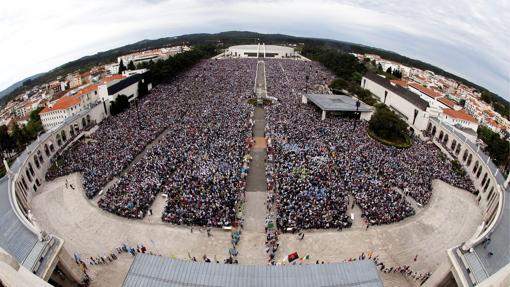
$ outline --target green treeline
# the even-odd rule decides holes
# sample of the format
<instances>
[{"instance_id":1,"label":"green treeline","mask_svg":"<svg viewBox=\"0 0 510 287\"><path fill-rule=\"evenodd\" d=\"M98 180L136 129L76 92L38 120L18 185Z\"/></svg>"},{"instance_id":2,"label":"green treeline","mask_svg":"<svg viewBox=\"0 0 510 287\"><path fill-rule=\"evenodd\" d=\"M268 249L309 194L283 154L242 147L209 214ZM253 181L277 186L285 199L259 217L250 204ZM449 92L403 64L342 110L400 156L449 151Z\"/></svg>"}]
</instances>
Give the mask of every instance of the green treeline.
<instances>
[{"instance_id":1,"label":"green treeline","mask_svg":"<svg viewBox=\"0 0 510 287\"><path fill-rule=\"evenodd\" d=\"M506 140L501 138L499 134L494 132L485 126L479 126L477 131L478 137L488 146L484 149L489 155L497 166L501 168L507 175L510 168L510 143Z\"/></svg>"}]
</instances>

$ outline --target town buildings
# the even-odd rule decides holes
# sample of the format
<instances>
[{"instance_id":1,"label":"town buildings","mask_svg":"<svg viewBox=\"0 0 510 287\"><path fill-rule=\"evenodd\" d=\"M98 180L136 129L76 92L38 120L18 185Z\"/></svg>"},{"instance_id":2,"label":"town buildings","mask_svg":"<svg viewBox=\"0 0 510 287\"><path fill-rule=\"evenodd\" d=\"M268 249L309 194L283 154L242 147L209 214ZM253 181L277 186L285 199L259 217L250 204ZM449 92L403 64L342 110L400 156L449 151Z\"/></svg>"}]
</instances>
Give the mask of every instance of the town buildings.
<instances>
[{"instance_id":1,"label":"town buildings","mask_svg":"<svg viewBox=\"0 0 510 287\"><path fill-rule=\"evenodd\" d=\"M60 98L55 101L50 101L46 107L39 113L44 130L49 130L60 125L65 122L66 119L75 115L84 110L92 107L99 102L98 90L98 86L94 84L85 87L79 90L75 94L71 93Z\"/></svg>"},{"instance_id":2,"label":"town buildings","mask_svg":"<svg viewBox=\"0 0 510 287\"><path fill-rule=\"evenodd\" d=\"M116 63L109 64L104 66L107 71L111 74L118 74L121 61L125 68L127 67L131 61L135 66L137 66L143 63L156 62L161 60L165 60L179 53L185 52L190 50L190 47L186 46L174 46L172 47L168 47L150 50L143 51L132 53L118 57Z\"/></svg>"},{"instance_id":3,"label":"town buildings","mask_svg":"<svg viewBox=\"0 0 510 287\"><path fill-rule=\"evenodd\" d=\"M398 70L402 72L402 79L390 80L391 84L407 89L418 95L429 104L429 114L439 118L445 122L466 130L476 131L479 125L483 125L500 134L505 137L510 129L510 122L499 114L494 111L491 106L481 100L481 93L474 88L465 85L453 79L438 75L431 71L423 70L413 67L409 67L399 63L383 59L379 55L371 54L357 54L351 53L361 61L368 59L373 63L381 66L384 72L389 68L393 70Z\"/></svg>"}]
</instances>

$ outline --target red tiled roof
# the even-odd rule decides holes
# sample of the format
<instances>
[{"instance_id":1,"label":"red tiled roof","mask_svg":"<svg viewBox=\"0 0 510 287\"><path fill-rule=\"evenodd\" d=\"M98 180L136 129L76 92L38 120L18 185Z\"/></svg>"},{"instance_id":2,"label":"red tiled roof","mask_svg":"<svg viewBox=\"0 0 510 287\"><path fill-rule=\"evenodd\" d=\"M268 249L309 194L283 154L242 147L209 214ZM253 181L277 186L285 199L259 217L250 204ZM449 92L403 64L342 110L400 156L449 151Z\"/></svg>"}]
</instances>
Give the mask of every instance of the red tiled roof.
<instances>
[{"instance_id":1,"label":"red tiled roof","mask_svg":"<svg viewBox=\"0 0 510 287\"><path fill-rule=\"evenodd\" d=\"M409 83L409 87L410 86L416 89L430 97L435 98L444 97L441 94L431 89L427 88L424 87L416 83Z\"/></svg>"},{"instance_id":2,"label":"red tiled roof","mask_svg":"<svg viewBox=\"0 0 510 287\"><path fill-rule=\"evenodd\" d=\"M125 78L126 78L126 77L120 74L116 74L108 76L107 76L100 80L104 83L106 83L116 80L121 80Z\"/></svg>"},{"instance_id":3,"label":"red tiled roof","mask_svg":"<svg viewBox=\"0 0 510 287\"><path fill-rule=\"evenodd\" d=\"M445 97L440 97L442 98L438 98L438 101L453 109L456 104L456 102L449 99Z\"/></svg>"},{"instance_id":4,"label":"red tiled roof","mask_svg":"<svg viewBox=\"0 0 510 287\"><path fill-rule=\"evenodd\" d=\"M491 110L487 109L485 111L484 109L484 114L485 112L488 116L492 117L496 116L495 115Z\"/></svg>"},{"instance_id":5,"label":"red tiled roof","mask_svg":"<svg viewBox=\"0 0 510 287\"><path fill-rule=\"evenodd\" d=\"M452 109L443 109L443 113L453 118L455 118L467 121L474 123L477 123L476 119L465 112L466 111L461 110L457 111Z\"/></svg>"},{"instance_id":6,"label":"red tiled roof","mask_svg":"<svg viewBox=\"0 0 510 287\"><path fill-rule=\"evenodd\" d=\"M390 82L394 84L402 87L407 88L408 84L408 82L404 80L390 80Z\"/></svg>"},{"instance_id":7,"label":"red tiled roof","mask_svg":"<svg viewBox=\"0 0 510 287\"><path fill-rule=\"evenodd\" d=\"M85 87L77 92L76 95L84 95L89 93L95 90L97 90L98 86L95 84L91 85Z\"/></svg>"},{"instance_id":8,"label":"red tiled roof","mask_svg":"<svg viewBox=\"0 0 510 287\"><path fill-rule=\"evenodd\" d=\"M45 113L54 111L59 110L66 109L80 103L80 95L76 95L72 96L65 96L56 101L56 102L51 108L47 106L41 111L41 113Z\"/></svg>"},{"instance_id":9,"label":"red tiled roof","mask_svg":"<svg viewBox=\"0 0 510 287\"><path fill-rule=\"evenodd\" d=\"M486 118L486 122L491 125L495 127L498 127L498 123L494 120L490 118L488 118L487 120Z\"/></svg>"}]
</instances>

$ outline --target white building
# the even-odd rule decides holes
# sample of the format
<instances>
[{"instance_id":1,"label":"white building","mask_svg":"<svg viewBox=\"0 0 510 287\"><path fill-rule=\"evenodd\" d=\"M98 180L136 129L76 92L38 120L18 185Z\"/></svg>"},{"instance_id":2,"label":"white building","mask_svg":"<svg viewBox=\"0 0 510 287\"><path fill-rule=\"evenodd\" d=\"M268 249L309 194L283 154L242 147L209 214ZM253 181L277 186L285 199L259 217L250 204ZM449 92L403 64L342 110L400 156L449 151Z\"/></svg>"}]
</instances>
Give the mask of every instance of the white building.
<instances>
[{"instance_id":1,"label":"white building","mask_svg":"<svg viewBox=\"0 0 510 287\"><path fill-rule=\"evenodd\" d=\"M96 85L90 85L78 91L73 95L66 95L53 102L49 102L47 106L39 113L44 130L49 130L57 126L60 126L66 119L75 115L81 111L89 108L99 101L98 86Z\"/></svg>"},{"instance_id":2,"label":"white building","mask_svg":"<svg viewBox=\"0 0 510 287\"><path fill-rule=\"evenodd\" d=\"M442 94L436 91L429 88L424 87L419 84L415 83L408 83L408 89L414 93L418 95L424 100L428 102L431 107L434 107L444 109L448 108L456 110L460 110L462 107L455 102L447 98Z\"/></svg>"},{"instance_id":3,"label":"white building","mask_svg":"<svg viewBox=\"0 0 510 287\"><path fill-rule=\"evenodd\" d=\"M123 95L127 96L130 102L138 97L138 83L141 82L147 85L149 92L152 88L152 85L149 72L145 72L143 73L137 73L128 77L123 75L113 75L105 78L98 86L98 94L101 101L109 103L115 100L119 95Z\"/></svg>"},{"instance_id":4,"label":"white building","mask_svg":"<svg viewBox=\"0 0 510 287\"><path fill-rule=\"evenodd\" d=\"M126 77L129 77L133 75L139 74L143 74L149 71L148 69L138 69L136 70L126 70L122 72L122 75Z\"/></svg>"},{"instance_id":5,"label":"white building","mask_svg":"<svg viewBox=\"0 0 510 287\"><path fill-rule=\"evenodd\" d=\"M26 102L22 103L18 106L15 108L14 112L17 117L24 117L28 116L31 112L35 110L40 106L41 100L42 99L36 100L34 100L30 99L32 100L27 100Z\"/></svg>"},{"instance_id":6,"label":"white building","mask_svg":"<svg viewBox=\"0 0 510 287\"><path fill-rule=\"evenodd\" d=\"M478 123L476 119L464 111L462 110L456 110L445 108L439 116L439 118L441 121L453 126L457 126L457 127L470 129L475 132L477 131L478 127Z\"/></svg>"},{"instance_id":7,"label":"white building","mask_svg":"<svg viewBox=\"0 0 510 287\"><path fill-rule=\"evenodd\" d=\"M362 79L361 86L374 94L381 102L385 104L401 116L409 125L414 130L422 131L426 129L429 121L429 115L427 111L429 107L429 103L421 98L419 95L415 94L408 90L397 85L392 84L390 81L378 75L368 72Z\"/></svg>"},{"instance_id":8,"label":"white building","mask_svg":"<svg viewBox=\"0 0 510 287\"><path fill-rule=\"evenodd\" d=\"M301 59L303 57L296 52L295 52L294 48L290 47L272 45L259 44L255 45L242 45L232 46L225 50L226 51L219 56L225 57L246 58L297 58Z\"/></svg>"},{"instance_id":9,"label":"white building","mask_svg":"<svg viewBox=\"0 0 510 287\"><path fill-rule=\"evenodd\" d=\"M117 65L122 61L124 66L127 66L132 61L135 65L147 62L154 61L154 62L167 59L170 57L183 52L191 50L188 46L176 46L170 47L162 48L133 53L126 55L121 56L117 58Z\"/></svg>"},{"instance_id":10,"label":"white building","mask_svg":"<svg viewBox=\"0 0 510 287\"><path fill-rule=\"evenodd\" d=\"M48 84L48 90L54 92L52 93L57 93L66 89L66 85L65 82L56 80L57 81L53 81Z\"/></svg>"},{"instance_id":11,"label":"white building","mask_svg":"<svg viewBox=\"0 0 510 287\"><path fill-rule=\"evenodd\" d=\"M105 65L105 70L107 70L111 75L118 74L119 72L119 65L118 63L114 63L114 64Z\"/></svg>"},{"instance_id":12,"label":"white building","mask_svg":"<svg viewBox=\"0 0 510 287\"><path fill-rule=\"evenodd\" d=\"M81 76L79 72L73 72L75 73L71 73L66 76L66 80L69 84L69 88L72 89L78 87L82 85L82 80Z\"/></svg>"}]
</instances>

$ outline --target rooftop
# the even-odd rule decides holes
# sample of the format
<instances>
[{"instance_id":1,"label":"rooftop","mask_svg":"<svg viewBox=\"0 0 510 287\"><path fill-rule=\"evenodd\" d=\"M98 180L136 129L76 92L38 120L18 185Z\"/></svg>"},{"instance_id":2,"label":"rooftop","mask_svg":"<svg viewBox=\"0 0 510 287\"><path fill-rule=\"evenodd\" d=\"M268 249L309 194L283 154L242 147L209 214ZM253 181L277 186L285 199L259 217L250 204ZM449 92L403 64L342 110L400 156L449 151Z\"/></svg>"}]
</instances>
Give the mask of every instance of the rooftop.
<instances>
[{"instance_id":1,"label":"rooftop","mask_svg":"<svg viewBox=\"0 0 510 287\"><path fill-rule=\"evenodd\" d=\"M56 101L53 105L52 107L46 106L41 112L41 113L45 113L69 108L80 103L80 94L75 94L77 95L69 96L64 96Z\"/></svg>"},{"instance_id":2,"label":"rooftop","mask_svg":"<svg viewBox=\"0 0 510 287\"><path fill-rule=\"evenodd\" d=\"M307 94L306 97L312 102L320 108L325 111L356 111L356 100L352 97L344 95L326 94ZM368 112L374 109L360 101L360 106L358 111L363 112Z\"/></svg>"},{"instance_id":3,"label":"rooftop","mask_svg":"<svg viewBox=\"0 0 510 287\"><path fill-rule=\"evenodd\" d=\"M438 101L444 104L450 108L453 109L456 104L456 102L446 98L447 97L442 97L438 99Z\"/></svg>"},{"instance_id":4,"label":"rooftop","mask_svg":"<svg viewBox=\"0 0 510 287\"><path fill-rule=\"evenodd\" d=\"M425 94L430 97L435 99L443 97L443 95L434 90L424 87L419 84L415 83L409 83L409 86L414 88L417 90L418 90L424 94Z\"/></svg>"},{"instance_id":5,"label":"rooftop","mask_svg":"<svg viewBox=\"0 0 510 287\"><path fill-rule=\"evenodd\" d=\"M95 84L91 84L93 85L89 85L79 90L76 94L77 95L85 95L96 90L97 90L98 86Z\"/></svg>"},{"instance_id":6,"label":"rooftop","mask_svg":"<svg viewBox=\"0 0 510 287\"><path fill-rule=\"evenodd\" d=\"M342 263L276 266L255 266L222 264L176 260L165 257L138 253L133 262L123 283L123 287L140 286L150 287L169 286L200 286L204 287L211 286L221 287L234 286L278 286L283 287L320 286L380 287L384 286L377 272L375 264L371 261L358 261Z\"/></svg>"},{"instance_id":7,"label":"rooftop","mask_svg":"<svg viewBox=\"0 0 510 287\"><path fill-rule=\"evenodd\" d=\"M99 81L103 83L103 84L107 84L114 81L118 81L123 79L126 78L126 77L120 74L112 74L114 75L107 76L100 80L102 81Z\"/></svg>"},{"instance_id":8,"label":"rooftop","mask_svg":"<svg viewBox=\"0 0 510 287\"><path fill-rule=\"evenodd\" d=\"M462 110L456 111L458 110L448 109L443 109L443 113L448 116L459 119L471 122L473 123L477 123L476 119Z\"/></svg>"},{"instance_id":9,"label":"rooftop","mask_svg":"<svg viewBox=\"0 0 510 287\"><path fill-rule=\"evenodd\" d=\"M108 86L107 90L109 95L112 95L132 85L137 83L142 80L144 80L146 84L147 83L151 83L151 79L150 72L144 72L146 73L132 75L128 77L122 76L124 77L123 79L112 84Z\"/></svg>"},{"instance_id":10,"label":"rooftop","mask_svg":"<svg viewBox=\"0 0 510 287\"><path fill-rule=\"evenodd\" d=\"M402 87L407 88L409 84L408 83L406 80L390 80L391 83Z\"/></svg>"},{"instance_id":11,"label":"rooftop","mask_svg":"<svg viewBox=\"0 0 510 287\"><path fill-rule=\"evenodd\" d=\"M418 95L406 89L396 85L392 85L390 81L387 79L371 72L367 72L364 77L380 85L398 95L421 110L425 111L429 106L428 102L424 100Z\"/></svg>"}]
</instances>

